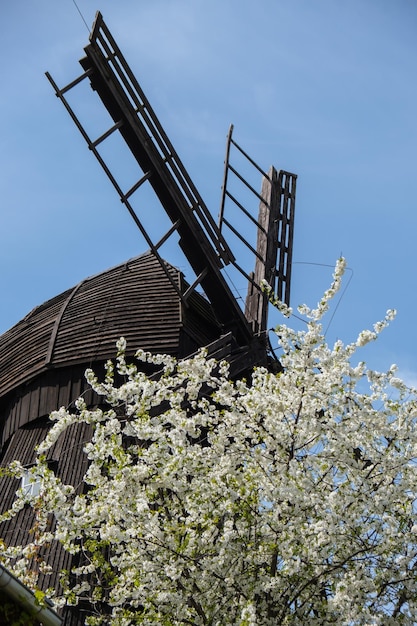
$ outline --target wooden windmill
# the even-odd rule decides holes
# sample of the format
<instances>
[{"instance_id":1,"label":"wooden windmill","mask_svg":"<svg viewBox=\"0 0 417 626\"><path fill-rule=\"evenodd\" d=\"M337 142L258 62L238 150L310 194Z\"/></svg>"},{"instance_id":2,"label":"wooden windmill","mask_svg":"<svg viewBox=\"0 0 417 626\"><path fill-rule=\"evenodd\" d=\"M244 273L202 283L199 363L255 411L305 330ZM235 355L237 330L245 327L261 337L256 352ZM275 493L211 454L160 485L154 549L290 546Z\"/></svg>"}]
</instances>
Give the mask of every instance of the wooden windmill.
<instances>
[{"instance_id":1,"label":"wooden windmill","mask_svg":"<svg viewBox=\"0 0 417 626\"><path fill-rule=\"evenodd\" d=\"M272 167L266 174L234 140L232 126L228 133L219 222L214 219L192 181L102 18L98 12L81 65L84 73L61 89L50 76L46 76L110 180L146 241L149 251L116 267L89 278L31 311L28 315L0 338L0 464L5 465L15 458L28 467L34 460L34 446L43 440L50 426L48 414L61 406L70 406L82 393L87 405L95 405L100 401L87 387L83 374L88 365L98 372L107 359L114 357L115 341L123 334L132 353L139 347L152 352L164 352L183 359L205 345L212 357L229 360L231 376L240 376L257 365L269 365L273 356L267 347L268 302L261 289L262 279L270 283L282 301L289 304L296 182L296 175ZM49 453L48 460L62 480L74 485L80 485L87 465L81 448L88 435L84 426L68 431ZM92 85L91 97L110 120L108 129L92 140L70 104L67 94L86 81ZM150 187L159 201L169 226L155 238L133 204L144 185ZM102 148L116 136L133 162L136 180L126 188L108 165ZM23 509L16 519L1 526L0 535L12 543L24 543L33 524L30 513ZM191 280L162 257L162 248L172 239L177 241L193 275ZM17 487L15 479L0 479L1 511L11 508ZM226 273L232 267L248 286L246 301L241 301L233 291ZM57 570L71 567L71 556L51 545L52 558ZM81 606L64 614L64 626L82 626L85 616ZM257 191L248 178L248 168L262 178L261 192ZM245 260L250 257L250 269L245 269L245 261L231 250L235 244L244 249ZM241 226L246 219L256 234L252 244ZM45 579L45 587L58 584L57 579Z\"/></svg>"}]
</instances>

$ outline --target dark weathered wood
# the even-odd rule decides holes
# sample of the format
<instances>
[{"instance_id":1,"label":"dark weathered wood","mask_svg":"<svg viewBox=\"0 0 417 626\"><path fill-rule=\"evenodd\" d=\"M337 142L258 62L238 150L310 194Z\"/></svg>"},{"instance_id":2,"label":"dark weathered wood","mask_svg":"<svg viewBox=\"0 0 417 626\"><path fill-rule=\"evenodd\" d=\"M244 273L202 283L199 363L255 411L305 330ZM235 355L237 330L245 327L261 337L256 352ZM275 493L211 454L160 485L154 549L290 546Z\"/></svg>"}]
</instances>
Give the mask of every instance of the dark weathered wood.
<instances>
[{"instance_id":1,"label":"dark weathered wood","mask_svg":"<svg viewBox=\"0 0 417 626\"><path fill-rule=\"evenodd\" d=\"M276 169L271 167L267 176L263 177L261 194L262 200L259 205L257 239L257 253L253 278L253 283L249 283L245 312L247 318L253 325L255 331L261 333L265 332L267 328L268 310L268 299L265 294L260 291L259 287L264 279L270 284L274 285L274 276L277 259L277 239L279 212L279 196L277 192L278 176Z\"/></svg>"},{"instance_id":2,"label":"dark weathered wood","mask_svg":"<svg viewBox=\"0 0 417 626\"><path fill-rule=\"evenodd\" d=\"M121 335L127 339L129 354L133 354L139 347L154 352L162 352L179 355L180 335L187 326L187 314L198 346L203 345L219 335L221 331L207 301L196 292L188 302L189 314L182 306L170 283L153 255L148 253L128 262L85 280L74 290L68 290L33 310L29 315L0 337L0 399L11 390L32 380L38 375L50 369L105 360L114 356L116 342ZM168 264L170 273L181 289L186 289L181 273ZM44 403L44 398L42 393L37 402Z\"/></svg>"},{"instance_id":3,"label":"dark weathered wood","mask_svg":"<svg viewBox=\"0 0 417 626\"><path fill-rule=\"evenodd\" d=\"M249 282L245 313L247 318L252 324L255 331L262 334L267 330L268 312L268 299L260 289L262 280L266 281L273 289L281 301L289 305L292 260L295 203L296 185L296 175L283 171L278 172L272 166L267 175L263 178L261 195L263 199L260 204L258 218L257 251L254 271Z\"/></svg>"},{"instance_id":4,"label":"dark weathered wood","mask_svg":"<svg viewBox=\"0 0 417 626\"><path fill-rule=\"evenodd\" d=\"M82 453L82 448L91 435L91 427L84 424L77 424L66 430L61 436L48 454L48 459L54 462L55 471L64 483L71 484L79 490L82 483L82 478L87 468L88 462L86 455ZM35 446L44 439L50 427L50 421L46 418L34 421L16 431L11 439L7 448L3 453L3 465L17 458L25 465L31 465L35 459ZM33 528L36 522L35 515L29 507L24 507L15 518L0 525L0 535L5 542L12 545L20 544L24 545L33 540ZM54 570L51 576L45 577L41 576L39 582L40 587L45 589L51 586L59 589L59 572L63 569L70 569L74 557L63 550L59 543L53 542L48 548L48 561L53 564ZM20 484L18 480L12 478L2 477L0 481L0 514L11 507ZM72 622L81 626L84 621ZM37 561L33 561L33 568L37 567Z\"/></svg>"},{"instance_id":5,"label":"dark weathered wood","mask_svg":"<svg viewBox=\"0 0 417 626\"><path fill-rule=\"evenodd\" d=\"M290 301L290 293L292 262L295 210L296 186L297 176L288 172L281 170L278 175L278 186L280 197L280 204L278 230L278 239L277 243L279 251L279 257L275 275L277 280L275 287L279 299L289 305Z\"/></svg>"}]
</instances>

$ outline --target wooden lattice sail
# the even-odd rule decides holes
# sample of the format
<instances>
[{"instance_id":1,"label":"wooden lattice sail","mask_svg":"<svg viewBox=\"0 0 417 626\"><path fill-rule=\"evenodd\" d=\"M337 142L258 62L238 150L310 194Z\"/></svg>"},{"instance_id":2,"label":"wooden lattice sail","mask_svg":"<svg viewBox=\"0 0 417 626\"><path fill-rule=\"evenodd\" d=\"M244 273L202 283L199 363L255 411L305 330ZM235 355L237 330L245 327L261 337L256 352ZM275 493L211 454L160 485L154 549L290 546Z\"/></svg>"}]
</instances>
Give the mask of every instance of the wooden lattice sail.
<instances>
[{"instance_id":1,"label":"wooden lattice sail","mask_svg":"<svg viewBox=\"0 0 417 626\"><path fill-rule=\"evenodd\" d=\"M59 88L51 76L47 75L55 90L117 191L153 253L164 269L165 263L160 254L160 248L174 233L178 238L180 247L195 275L186 292L176 291L185 305L189 296L198 286L203 290L222 329L222 333L232 338L236 371L266 362L265 340L261 335L266 331L267 302L260 292L260 279L265 278L275 286L276 278L280 289L286 287L285 299L288 301L295 192L295 176L284 172L263 175L269 182L259 197L269 216L265 221L261 210L260 222L254 221L258 229L258 250L253 249L257 261L255 273L246 274L253 292L248 301L246 316L221 271L226 265L231 264L243 271L222 233L222 226L226 223L233 228L224 216L224 200L222 204L220 226L217 225L172 145L138 82L103 20L102 15L98 12L89 43L85 50L86 56L80 62L84 70L83 74L63 88ZM111 117L111 126L96 139L92 140L67 100L66 94L84 80L88 80ZM122 189L100 152L100 147L114 133L119 133L139 166L137 181L128 189ZM131 199L144 183L150 184L171 222L171 227L154 242L134 208ZM231 167L228 156L230 149L228 144L226 166L226 173ZM227 175L222 194L227 195ZM229 132L229 144L233 141Z\"/></svg>"}]
</instances>

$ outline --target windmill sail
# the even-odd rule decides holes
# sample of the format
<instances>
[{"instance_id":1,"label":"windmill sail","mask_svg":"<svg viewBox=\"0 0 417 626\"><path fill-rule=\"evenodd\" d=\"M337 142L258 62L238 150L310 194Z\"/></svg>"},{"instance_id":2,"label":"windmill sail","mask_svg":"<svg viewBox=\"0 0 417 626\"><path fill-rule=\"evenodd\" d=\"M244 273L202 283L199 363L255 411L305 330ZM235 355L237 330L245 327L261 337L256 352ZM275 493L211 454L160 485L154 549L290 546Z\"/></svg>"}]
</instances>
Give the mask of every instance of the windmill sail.
<instances>
[{"instance_id":1,"label":"windmill sail","mask_svg":"<svg viewBox=\"0 0 417 626\"><path fill-rule=\"evenodd\" d=\"M144 93L101 16L98 12L90 37L90 43L84 48L85 56L80 62L84 70L83 74L61 89L57 85L48 72L47 77L92 151L100 163L160 264L164 269L165 263L160 254L160 248L174 233L179 239L179 244L195 275L195 280L183 294L175 283L175 289L185 306L191 292L200 285L207 297L224 334L232 337L237 353L247 355L242 359L242 366L249 367L266 361L265 343L257 331L263 324L258 323L256 327L243 311L221 271L228 264L238 264L221 230L214 220L167 136ZM91 139L69 103L66 94L84 80L88 80L110 115L112 122L110 127L97 138ZM131 199L144 183L149 183L153 189L171 223L170 227L155 243L134 208ZM120 134L140 168L136 182L125 190L103 158L101 150L103 144L115 133Z\"/></svg>"},{"instance_id":2,"label":"windmill sail","mask_svg":"<svg viewBox=\"0 0 417 626\"><path fill-rule=\"evenodd\" d=\"M263 171L232 137L233 129L232 125L227 136L225 163L219 221L219 227L223 235L226 230L233 236L239 239L255 259L254 271L248 274L236 260L232 258L231 263L248 281L248 291L245 304L245 314L254 331L259 334L266 334L268 322L268 298L262 291L261 285L263 280L269 284L282 302L289 305L291 277L296 188L297 175L283 170L277 171L272 165L268 172ZM255 170L262 175L262 188L259 194L247 180L248 174L243 175L232 157L232 148L243 157L244 165ZM259 203L258 217L255 219L251 210L238 199L241 195L230 189L230 180L232 176L246 192L246 203L254 204ZM256 229L256 247L251 245L236 225L241 223L243 217L252 222ZM228 203L237 209L237 217L232 221L228 215Z\"/></svg>"}]
</instances>

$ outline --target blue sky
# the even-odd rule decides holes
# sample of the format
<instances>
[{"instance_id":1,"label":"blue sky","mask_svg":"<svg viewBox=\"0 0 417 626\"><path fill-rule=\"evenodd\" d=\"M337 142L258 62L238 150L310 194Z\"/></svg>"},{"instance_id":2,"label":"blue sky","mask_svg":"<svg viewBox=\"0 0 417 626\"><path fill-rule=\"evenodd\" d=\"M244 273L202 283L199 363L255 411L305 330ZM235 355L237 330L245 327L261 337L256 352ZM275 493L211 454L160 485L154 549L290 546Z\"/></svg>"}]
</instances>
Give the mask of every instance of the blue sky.
<instances>
[{"instance_id":1,"label":"blue sky","mask_svg":"<svg viewBox=\"0 0 417 626\"><path fill-rule=\"evenodd\" d=\"M417 151L417 4L412 0L257 0L155 0L151 2L77 0L88 25L99 8L181 158L211 211L217 217L222 179L225 139L230 123L234 123L236 140L266 170L271 164L298 174L292 303L314 304L331 281L331 267L341 253L347 258L351 279L328 329L329 342L338 337L347 342L383 316L388 308L398 309L397 319L378 342L362 355L374 368L385 369L394 361L406 379L417 384L416 276L415 272L417 205L416 155ZM0 263L0 333L8 329L35 306L92 275L146 251L146 245L43 74L47 69L61 87L80 74L79 60L89 34L72 0L15 0L0 7L0 36L3 51L0 60L0 207L1 230ZM83 122L95 124L95 113L83 91L77 99L85 115ZM153 200L144 195L142 211L153 216ZM167 260L181 266L174 253Z\"/></svg>"}]
</instances>

